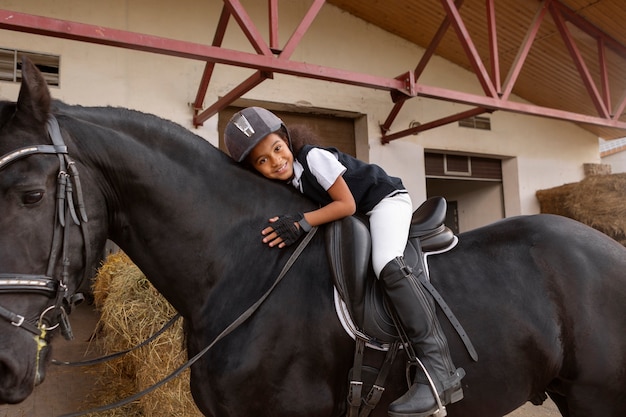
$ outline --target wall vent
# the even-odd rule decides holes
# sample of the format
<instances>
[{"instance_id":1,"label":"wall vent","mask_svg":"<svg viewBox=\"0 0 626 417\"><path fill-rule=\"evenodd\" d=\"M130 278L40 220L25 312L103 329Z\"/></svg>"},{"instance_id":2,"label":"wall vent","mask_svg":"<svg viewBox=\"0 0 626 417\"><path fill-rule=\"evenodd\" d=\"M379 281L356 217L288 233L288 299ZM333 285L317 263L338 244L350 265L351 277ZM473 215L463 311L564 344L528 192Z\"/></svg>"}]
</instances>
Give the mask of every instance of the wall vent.
<instances>
[{"instance_id":1,"label":"wall vent","mask_svg":"<svg viewBox=\"0 0 626 417\"><path fill-rule=\"evenodd\" d=\"M60 61L60 57L55 55L30 52L21 50L0 48L0 81L6 81L18 83L21 82L22 57L25 56L29 58L42 73L47 84L51 86L59 86Z\"/></svg>"},{"instance_id":2,"label":"wall vent","mask_svg":"<svg viewBox=\"0 0 626 417\"><path fill-rule=\"evenodd\" d=\"M484 130L491 130L491 123L489 117L481 116L474 116L469 118L463 119L459 121L459 126L462 127L477 129Z\"/></svg>"}]
</instances>

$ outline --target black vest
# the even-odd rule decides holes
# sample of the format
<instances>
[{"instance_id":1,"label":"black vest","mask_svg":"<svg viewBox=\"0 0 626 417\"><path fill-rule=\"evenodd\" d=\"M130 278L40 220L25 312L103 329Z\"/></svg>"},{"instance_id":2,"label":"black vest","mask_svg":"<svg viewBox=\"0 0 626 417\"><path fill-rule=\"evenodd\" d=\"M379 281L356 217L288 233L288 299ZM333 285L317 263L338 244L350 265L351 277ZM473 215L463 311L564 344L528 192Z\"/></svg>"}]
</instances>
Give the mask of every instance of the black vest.
<instances>
[{"instance_id":1,"label":"black vest","mask_svg":"<svg viewBox=\"0 0 626 417\"><path fill-rule=\"evenodd\" d=\"M348 170L342 175L355 199L358 212L365 214L387 196L397 191L406 191L400 178L390 176L378 165L366 163L357 159L334 148L319 147L332 153ZM332 200L328 193L319 183L309 168L306 158L309 152L314 146L304 145L297 156L297 160L303 165L304 169L301 179L303 194L322 205L328 205Z\"/></svg>"}]
</instances>

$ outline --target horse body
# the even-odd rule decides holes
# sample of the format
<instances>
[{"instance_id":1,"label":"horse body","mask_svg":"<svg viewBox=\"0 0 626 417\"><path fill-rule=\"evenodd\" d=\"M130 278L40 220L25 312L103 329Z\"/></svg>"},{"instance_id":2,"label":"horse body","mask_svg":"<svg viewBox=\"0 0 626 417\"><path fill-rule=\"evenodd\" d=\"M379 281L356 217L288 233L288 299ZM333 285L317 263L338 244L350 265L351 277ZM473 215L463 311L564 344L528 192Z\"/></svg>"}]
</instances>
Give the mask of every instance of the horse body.
<instances>
[{"instance_id":1,"label":"horse body","mask_svg":"<svg viewBox=\"0 0 626 417\"><path fill-rule=\"evenodd\" d=\"M313 204L285 185L273 183L239 167L211 145L182 128L152 116L121 109L76 107L59 104L50 111L49 94L35 68L25 63L24 79L18 102L0 104L0 156L26 145L47 143L45 121L54 112L80 176L88 215L89 241L84 242L78 227L71 227L68 239L72 249L69 291L75 291L83 271L97 266L97 257L85 260L81 251L86 245L92 254L101 251L107 237L116 242L185 318L190 357L206 347L270 287L293 250L272 248L261 244L260 231L270 216L312 209ZM554 216L531 216L505 220L461 235L459 245L449 252L429 258L431 276L474 342L481 359L473 363L443 314L440 318L448 336L455 364L468 372L463 381L465 399L448 407L449 416L495 417L505 415L529 400L539 401L547 390L565 417L626 416L626 344L624 311L626 304L626 250L606 236L573 221ZM345 334L335 314L332 299L332 285L322 237L316 236L269 298L251 317L192 366L191 388L198 407L208 416L341 416L345 411L348 372L352 365L353 341ZM33 155L8 164L0 172L0 272L41 274L47 264L55 212L56 156ZM28 395L37 381L33 370L36 347L31 335L0 319L0 402L18 402ZM0 293L0 305L33 320L46 308L46 297ZM379 407L371 415L386 416L386 406L405 390L403 356L395 364ZM382 361L382 353L371 353L367 361L376 366Z\"/></svg>"},{"instance_id":2,"label":"horse body","mask_svg":"<svg viewBox=\"0 0 626 417\"><path fill-rule=\"evenodd\" d=\"M481 391L466 390L466 398L460 403L449 406L450 415L493 415L502 415L511 410L501 409L500 414L490 411L470 408L469 403L501 405L527 400L540 403L546 390L564 416L605 415L619 416L624 412L624 360L626 356L626 345L620 334L626 323L622 310L626 297L621 270L626 264L621 246L583 225L557 216L541 215L508 219L461 235L459 247L444 256L435 257L430 261L437 285L450 301L458 318L473 317L469 321L462 320L467 331L473 338L480 356L479 363L470 363L462 356L454 359L467 371L467 378L480 381ZM463 351L456 338L448 336L454 353ZM508 401L493 401L496 395L508 396ZM473 403L475 393L482 397ZM505 325L493 325L496 317L498 322ZM455 254L456 250L464 252L462 256Z\"/></svg>"}]
</instances>

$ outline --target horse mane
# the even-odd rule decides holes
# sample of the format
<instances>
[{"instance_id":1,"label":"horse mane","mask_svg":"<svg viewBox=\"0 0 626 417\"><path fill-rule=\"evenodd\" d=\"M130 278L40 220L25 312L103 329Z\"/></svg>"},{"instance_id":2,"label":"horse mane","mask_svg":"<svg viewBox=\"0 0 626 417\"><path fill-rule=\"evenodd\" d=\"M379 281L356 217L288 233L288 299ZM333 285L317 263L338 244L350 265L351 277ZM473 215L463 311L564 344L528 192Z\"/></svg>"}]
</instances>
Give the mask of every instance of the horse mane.
<instances>
[{"instance_id":1,"label":"horse mane","mask_svg":"<svg viewBox=\"0 0 626 417\"><path fill-rule=\"evenodd\" d=\"M78 105L70 105L58 100L53 102L53 113L62 116L67 116L87 122L110 128L136 138L142 137L152 142L151 145L160 147L172 145L179 146L188 145L194 147L197 152L203 147L202 152L211 152L215 151L228 159L227 155L213 146L207 146L209 142L193 132L174 122L149 113L145 113L140 111L121 107L104 106L100 107L86 107Z\"/></svg>"},{"instance_id":2,"label":"horse mane","mask_svg":"<svg viewBox=\"0 0 626 417\"><path fill-rule=\"evenodd\" d=\"M266 179L256 172L237 163L225 153L197 134L178 124L155 115L121 107L86 107L78 105L70 105L60 101L54 101L52 111L57 117L66 119L61 125L67 124L76 133L83 129L80 135L83 148L94 146L92 153L94 160L101 160L105 151L98 143L113 140L124 140L119 142L120 146L106 146L106 151L115 153L112 158L138 158L136 153L156 155L153 163L164 169L164 159L175 161L176 165L175 171L170 171L171 175L184 175L181 170L186 170L188 175L195 177L187 180L217 183L219 188L228 188L230 197L234 198L238 195L241 200L246 202L247 209L251 215L262 206L268 204L286 209L295 204L301 206L304 200L308 206L311 202L292 187L280 182ZM239 189L239 193L234 193L234 188ZM258 201L250 206L249 201ZM93 145L84 143L88 139ZM93 129L96 126L104 129Z\"/></svg>"}]
</instances>

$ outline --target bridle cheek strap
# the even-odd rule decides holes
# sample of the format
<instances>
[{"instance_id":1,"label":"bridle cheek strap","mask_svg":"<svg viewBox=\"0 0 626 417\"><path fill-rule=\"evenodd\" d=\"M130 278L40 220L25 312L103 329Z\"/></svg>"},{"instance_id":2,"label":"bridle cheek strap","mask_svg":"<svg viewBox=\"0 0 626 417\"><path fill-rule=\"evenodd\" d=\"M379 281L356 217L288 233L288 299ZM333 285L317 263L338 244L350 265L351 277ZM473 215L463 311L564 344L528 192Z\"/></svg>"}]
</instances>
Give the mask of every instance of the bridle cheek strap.
<instances>
[{"instance_id":1,"label":"bridle cheek strap","mask_svg":"<svg viewBox=\"0 0 626 417\"><path fill-rule=\"evenodd\" d=\"M73 337L67 316L69 310L78 302L82 300L82 294L68 295L68 287L70 259L69 254L69 228L65 220L69 216L74 224L80 227L84 245L84 274L76 288L78 289L90 273L91 249L89 243L88 229L85 224L88 220L85 208L79 176L74 162L69 156L56 119L51 115L46 125L52 144L27 146L0 157L0 170L16 160L35 154L56 154L59 159L59 171L55 198L57 202L54 229L46 275L16 274L0 274L0 292L26 293L37 292L54 299L54 304L42 312L36 325L28 321L23 317L0 306L0 317L14 325L37 335L39 339L45 338L46 331L60 326L64 337L69 340ZM50 312L56 313L57 324L47 328L44 322L45 315ZM59 279L54 279L54 274L60 256L61 270Z\"/></svg>"}]
</instances>

